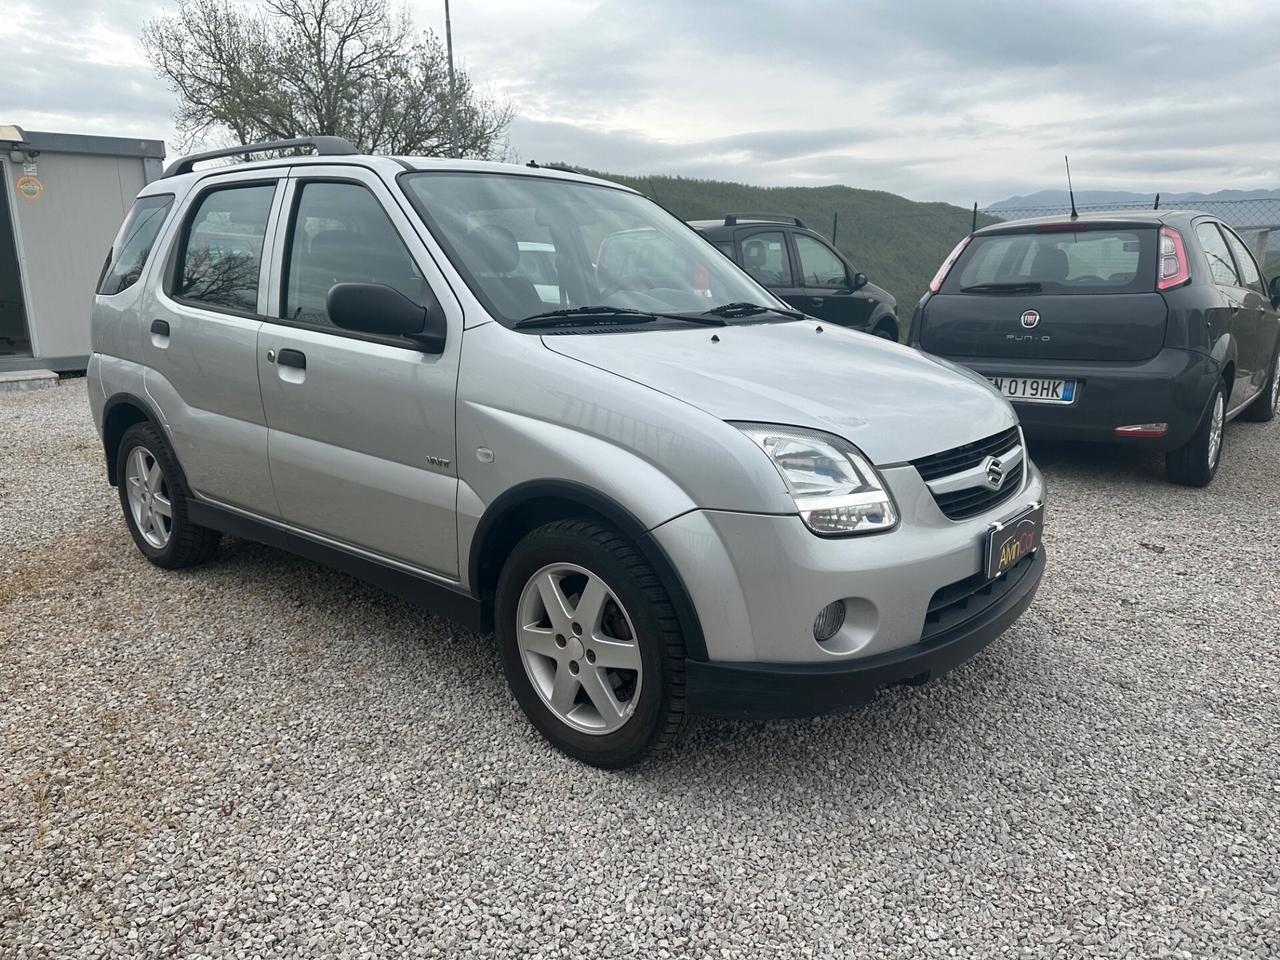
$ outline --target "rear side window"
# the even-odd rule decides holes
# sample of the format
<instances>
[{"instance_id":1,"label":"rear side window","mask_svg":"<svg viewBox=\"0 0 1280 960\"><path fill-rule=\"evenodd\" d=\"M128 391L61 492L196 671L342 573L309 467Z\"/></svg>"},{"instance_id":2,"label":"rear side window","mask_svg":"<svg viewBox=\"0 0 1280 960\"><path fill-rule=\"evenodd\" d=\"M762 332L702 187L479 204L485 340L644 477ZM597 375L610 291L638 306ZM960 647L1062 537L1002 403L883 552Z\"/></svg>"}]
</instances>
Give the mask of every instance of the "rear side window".
<instances>
[{"instance_id":1,"label":"rear side window","mask_svg":"<svg viewBox=\"0 0 1280 960\"><path fill-rule=\"evenodd\" d=\"M1260 294L1266 295L1259 268L1249 249L1239 237L1232 231L1224 228L1223 232L1235 256L1235 260L1244 286Z\"/></svg>"},{"instance_id":2,"label":"rear side window","mask_svg":"<svg viewBox=\"0 0 1280 960\"><path fill-rule=\"evenodd\" d=\"M262 252L268 217L275 187L275 183L218 188L203 195L187 225L175 293L181 299L215 307L256 313Z\"/></svg>"},{"instance_id":3,"label":"rear side window","mask_svg":"<svg viewBox=\"0 0 1280 960\"><path fill-rule=\"evenodd\" d=\"M1105 294L1151 292L1155 286L1156 229L1135 228L1129 229L1058 230L976 236L966 248L944 284L942 292L999 292L1001 285L1015 288L1037 283L1044 294Z\"/></svg>"},{"instance_id":4,"label":"rear side window","mask_svg":"<svg viewBox=\"0 0 1280 960\"><path fill-rule=\"evenodd\" d=\"M284 318L328 325L327 300L329 290L336 284L350 282L383 284L392 287L420 305L427 303L425 281L376 197L365 187L356 183L310 182L303 183L292 227L283 308Z\"/></svg>"},{"instance_id":5,"label":"rear side window","mask_svg":"<svg viewBox=\"0 0 1280 960\"><path fill-rule=\"evenodd\" d=\"M1210 222L1202 222L1196 226L1197 236L1204 251L1209 264L1211 275L1217 285L1240 286L1240 280L1233 263L1231 253L1221 232L1216 225Z\"/></svg>"},{"instance_id":6,"label":"rear side window","mask_svg":"<svg viewBox=\"0 0 1280 960\"><path fill-rule=\"evenodd\" d=\"M113 243L98 289L99 294L109 296L122 292L137 282L148 260L152 248L174 202L174 195L159 195L139 198L132 207Z\"/></svg>"},{"instance_id":7,"label":"rear side window","mask_svg":"<svg viewBox=\"0 0 1280 960\"><path fill-rule=\"evenodd\" d=\"M781 231L753 233L742 241L743 260L741 266L758 282L768 287L791 284L791 268L784 235Z\"/></svg>"}]
</instances>

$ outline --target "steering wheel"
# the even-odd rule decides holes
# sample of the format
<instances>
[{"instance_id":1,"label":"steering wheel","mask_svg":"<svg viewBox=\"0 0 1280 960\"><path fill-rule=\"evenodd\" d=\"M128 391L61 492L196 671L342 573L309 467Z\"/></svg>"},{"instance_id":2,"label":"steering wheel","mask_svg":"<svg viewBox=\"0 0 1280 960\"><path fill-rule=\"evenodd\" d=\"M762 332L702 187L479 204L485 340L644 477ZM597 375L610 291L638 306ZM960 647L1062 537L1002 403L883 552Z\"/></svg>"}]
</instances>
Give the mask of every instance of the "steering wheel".
<instances>
[{"instance_id":1,"label":"steering wheel","mask_svg":"<svg viewBox=\"0 0 1280 960\"><path fill-rule=\"evenodd\" d=\"M614 278L613 283L601 288L598 293L602 299L617 292L626 291L643 291L653 289L656 284L649 278L639 274L629 274Z\"/></svg>"}]
</instances>

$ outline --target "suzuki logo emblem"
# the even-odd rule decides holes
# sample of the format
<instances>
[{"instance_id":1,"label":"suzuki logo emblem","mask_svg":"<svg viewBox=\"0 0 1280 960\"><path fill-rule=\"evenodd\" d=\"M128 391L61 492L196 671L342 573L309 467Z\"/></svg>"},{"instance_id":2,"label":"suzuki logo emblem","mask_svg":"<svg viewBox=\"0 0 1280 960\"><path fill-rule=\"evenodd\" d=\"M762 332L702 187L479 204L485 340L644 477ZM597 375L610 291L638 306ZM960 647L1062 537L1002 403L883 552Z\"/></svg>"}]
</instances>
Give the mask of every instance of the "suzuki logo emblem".
<instances>
[{"instance_id":1,"label":"suzuki logo emblem","mask_svg":"<svg viewBox=\"0 0 1280 960\"><path fill-rule=\"evenodd\" d=\"M1027 310L1021 316L1021 326L1027 329L1031 329L1037 326L1040 321L1040 314L1034 310Z\"/></svg>"},{"instance_id":2,"label":"suzuki logo emblem","mask_svg":"<svg viewBox=\"0 0 1280 960\"><path fill-rule=\"evenodd\" d=\"M1004 478L1004 468L1001 460L994 457L988 457L984 463L985 481L987 486L993 490L998 490L1000 487Z\"/></svg>"}]
</instances>

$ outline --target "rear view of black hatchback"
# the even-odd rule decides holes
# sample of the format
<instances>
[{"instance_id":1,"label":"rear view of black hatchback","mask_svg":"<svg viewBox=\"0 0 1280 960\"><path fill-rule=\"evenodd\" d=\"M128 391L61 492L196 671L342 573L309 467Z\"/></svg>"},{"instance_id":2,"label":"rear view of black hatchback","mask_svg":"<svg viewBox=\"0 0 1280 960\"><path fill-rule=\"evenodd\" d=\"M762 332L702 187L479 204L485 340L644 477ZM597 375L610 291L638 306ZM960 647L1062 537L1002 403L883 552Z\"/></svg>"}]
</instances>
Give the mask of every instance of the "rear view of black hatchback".
<instances>
[{"instance_id":1,"label":"rear view of black hatchback","mask_svg":"<svg viewBox=\"0 0 1280 960\"><path fill-rule=\"evenodd\" d=\"M1143 211L1006 222L984 228L961 241L943 264L914 313L909 342L923 350L969 366L988 378L1016 406L1026 434L1040 438L1137 444L1165 453L1169 480L1201 487L1213 479L1221 459L1225 424L1236 416L1263 421L1274 418L1280 397L1277 351L1280 346L1280 277L1267 282L1247 245L1227 226L1209 215L1179 211Z\"/></svg>"}]
</instances>

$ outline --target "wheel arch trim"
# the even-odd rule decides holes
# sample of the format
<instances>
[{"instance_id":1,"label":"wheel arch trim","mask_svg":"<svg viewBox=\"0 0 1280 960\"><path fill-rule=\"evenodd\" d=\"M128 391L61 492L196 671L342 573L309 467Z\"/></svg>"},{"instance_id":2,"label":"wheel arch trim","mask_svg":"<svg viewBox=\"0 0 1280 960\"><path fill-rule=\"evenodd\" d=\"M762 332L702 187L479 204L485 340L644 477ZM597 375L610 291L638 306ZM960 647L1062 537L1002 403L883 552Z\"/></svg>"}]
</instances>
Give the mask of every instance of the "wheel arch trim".
<instances>
[{"instance_id":1,"label":"wheel arch trim","mask_svg":"<svg viewBox=\"0 0 1280 960\"><path fill-rule=\"evenodd\" d=\"M130 392L116 392L104 402L102 418L102 442L109 483L114 486L118 483L115 452L119 441L130 426L143 421L150 422L167 438L168 434L162 419L151 402ZM119 422L117 412L126 407L136 408L142 418L132 418L125 422ZM185 474L178 478L184 489L187 489ZM170 443L170 452L177 464L177 457Z\"/></svg>"},{"instance_id":2,"label":"wheel arch trim","mask_svg":"<svg viewBox=\"0 0 1280 960\"><path fill-rule=\"evenodd\" d=\"M543 479L523 482L501 494L487 506L478 523L470 543L467 567L469 584L474 595L488 606L493 598L486 595L486 575L495 557L489 555L500 545L503 526L522 509L538 502L559 501L580 507L611 523L632 541L646 561L652 565L668 594L684 635L688 659L705 661L709 658L698 614L683 580L668 556L641 521L629 510L607 495L578 482L560 479Z\"/></svg>"}]
</instances>

